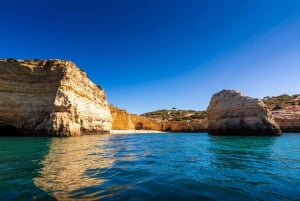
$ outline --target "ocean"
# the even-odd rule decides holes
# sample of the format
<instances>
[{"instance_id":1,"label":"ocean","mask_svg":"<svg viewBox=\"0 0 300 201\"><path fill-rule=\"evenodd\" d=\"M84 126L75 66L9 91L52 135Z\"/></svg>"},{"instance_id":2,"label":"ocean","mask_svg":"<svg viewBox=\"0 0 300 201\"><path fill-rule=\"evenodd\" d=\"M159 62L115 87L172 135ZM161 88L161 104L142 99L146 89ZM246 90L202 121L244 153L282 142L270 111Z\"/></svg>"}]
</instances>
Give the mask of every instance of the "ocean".
<instances>
[{"instance_id":1,"label":"ocean","mask_svg":"<svg viewBox=\"0 0 300 201\"><path fill-rule=\"evenodd\" d=\"M133 201L172 200L207 200L238 201L257 200L300 201L300 134L294 133L285 134L280 137L229 137L211 136L206 133L161 133L153 134L98 135L66 138L46 137L0 137L0 201L39 200L129 200Z\"/></svg>"}]
</instances>

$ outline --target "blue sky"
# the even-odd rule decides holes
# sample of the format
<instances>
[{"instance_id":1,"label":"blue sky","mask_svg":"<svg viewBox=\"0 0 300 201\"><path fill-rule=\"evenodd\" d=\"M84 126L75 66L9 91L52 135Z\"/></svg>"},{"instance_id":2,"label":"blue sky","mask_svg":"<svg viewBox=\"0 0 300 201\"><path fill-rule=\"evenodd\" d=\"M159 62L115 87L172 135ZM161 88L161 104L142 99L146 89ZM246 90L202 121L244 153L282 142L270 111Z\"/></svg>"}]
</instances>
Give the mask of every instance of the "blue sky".
<instances>
[{"instance_id":1,"label":"blue sky","mask_svg":"<svg viewBox=\"0 0 300 201\"><path fill-rule=\"evenodd\" d=\"M91 79L104 88L108 96L108 101L117 107L124 108L133 113L141 113L166 108L191 109L204 110L208 105L210 99L213 94L223 89L236 89L247 95L258 98L283 94L293 94L300 93L300 0L212 0L208 1L194 0L78 0L69 1L47 0L42 1L36 0L12 0L1 2L0 23L0 58L12 57L20 59L39 58L44 59L55 58L71 60L87 72Z\"/></svg>"}]
</instances>

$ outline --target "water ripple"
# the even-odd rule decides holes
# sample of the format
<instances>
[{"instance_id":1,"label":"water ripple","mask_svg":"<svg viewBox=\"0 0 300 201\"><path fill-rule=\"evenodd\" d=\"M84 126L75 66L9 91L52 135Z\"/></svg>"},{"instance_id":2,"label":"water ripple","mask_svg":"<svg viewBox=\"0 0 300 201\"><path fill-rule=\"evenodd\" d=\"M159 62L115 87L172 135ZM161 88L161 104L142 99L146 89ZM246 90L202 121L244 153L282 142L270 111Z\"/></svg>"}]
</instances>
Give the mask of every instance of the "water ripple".
<instances>
[{"instance_id":1,"label":"water ripple","mask_svg":"<svg viewBox=\"0 0 300 201\"><path fill-rule=\"evenodd\" d=\"M300 147L299 149L300 135L294 134L287 134L277 138L271 137L216 137L205 134L155 134L121 135L87 136L71 138L17 138L13 140L9 138L1 138L0 145L0 198L7 200L144 200L248 200L271 200L298 201L300 197Z\"/></svg>"}]
</instances>

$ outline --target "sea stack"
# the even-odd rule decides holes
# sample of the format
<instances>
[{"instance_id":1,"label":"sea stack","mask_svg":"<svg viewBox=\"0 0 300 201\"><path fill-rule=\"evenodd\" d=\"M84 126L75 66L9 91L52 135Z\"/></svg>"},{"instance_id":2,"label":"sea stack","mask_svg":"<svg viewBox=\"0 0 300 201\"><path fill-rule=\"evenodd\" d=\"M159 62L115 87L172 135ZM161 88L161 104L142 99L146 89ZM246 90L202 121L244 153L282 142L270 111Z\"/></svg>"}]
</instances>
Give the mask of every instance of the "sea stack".
<instances>
[{"instance_id":1,"label":"sea stack","mask_svg":"<svg viewBox=\"0 0 300 201\"><path fill-rule=\"evenodd\" d=\"M216 135L242 135L275 136L280 135L281 131L278 125L275 121L271 113L261 100L254 98L244 96L239 92L232 90L223 90L213 95L210 101L210 103L207 109L208 123L208 130L209 134Z\"/></svg>"},{"instance_id":2,"label":"sea stack","mask_svg":"<svg viewBox=\"0 0 300 201\"><path fill-rule=\"evenodd\" d=\"M112 119L104 90L89 79L86 73L77 67L74 63L64 60L37 60L21 60L9 59L5 60L1 59L0 62L0 131L2 135L20 134L25 135L40 135L63 136L77 136L85 134L89 134L108 133L111 128L111 123Z\"/></svg>"}]
</instances>

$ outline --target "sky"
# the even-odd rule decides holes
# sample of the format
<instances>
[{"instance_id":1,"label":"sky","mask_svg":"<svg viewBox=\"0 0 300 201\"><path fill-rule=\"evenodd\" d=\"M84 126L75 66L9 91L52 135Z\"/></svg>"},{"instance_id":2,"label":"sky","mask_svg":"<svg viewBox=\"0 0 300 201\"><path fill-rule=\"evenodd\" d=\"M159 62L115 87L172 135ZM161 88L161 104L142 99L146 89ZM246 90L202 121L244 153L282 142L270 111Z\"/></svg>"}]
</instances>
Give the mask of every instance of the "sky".
<instances>
[{"instance_id":1,"label":"sky","mask_svg":"<svg viewBox=\"0 0 300 201\"><path fill-rule=\"evenodd\" d=\"M240 91L245 95L260 98L285 94L300 94L300 0L142 0L74 0L70 1L46 0L2 0L0 10L0 58L35 59L64 59L71 60L88 74L91 79L105 90L109 103L133 113L139 114L160 109L184 109L205 110L213 94L224 89L234 89Z\"/></svg>"}]
</instances>

